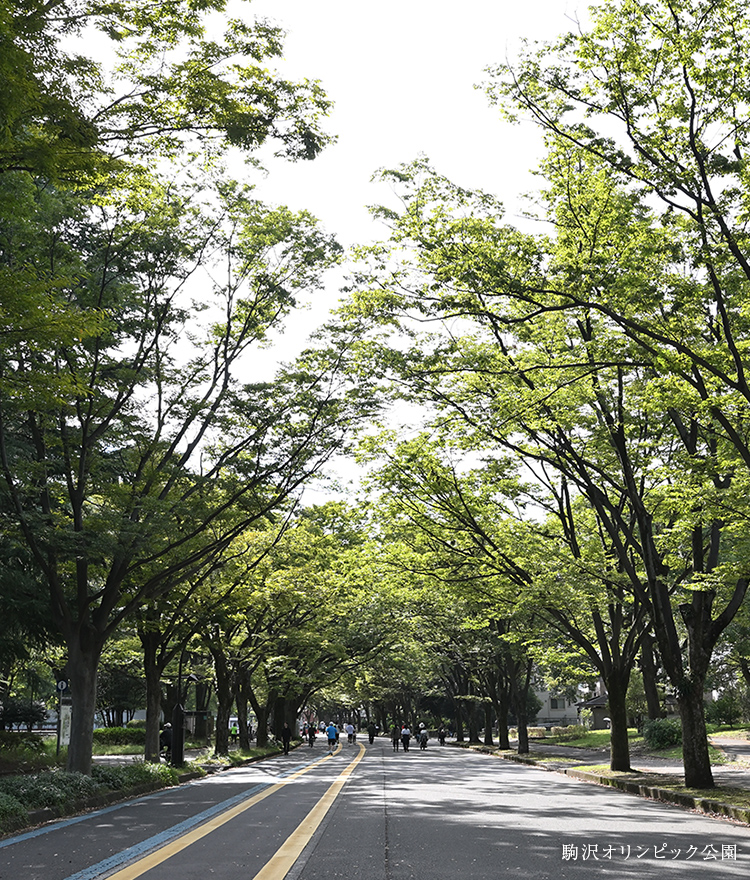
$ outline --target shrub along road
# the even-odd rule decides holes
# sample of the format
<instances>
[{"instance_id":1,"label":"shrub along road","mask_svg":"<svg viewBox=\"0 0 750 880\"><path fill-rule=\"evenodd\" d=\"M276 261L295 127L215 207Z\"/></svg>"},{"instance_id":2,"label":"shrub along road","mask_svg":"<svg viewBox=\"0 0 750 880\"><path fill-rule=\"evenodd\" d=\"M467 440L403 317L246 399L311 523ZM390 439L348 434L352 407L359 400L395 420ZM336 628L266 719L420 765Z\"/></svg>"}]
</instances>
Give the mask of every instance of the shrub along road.
<instances>
[{"instance_id":1,"label":"shrub along road","mask_svg":"<svg viewBox=\"0 0 750 880\"><path fill-rule=\"evenodd\" d=\"M155 880L328 880L335 877L357 877L363 880L406 880L410 878L494 880L509 873L527 879L603 877L745 878L750 870L750 829L533 768L431 743L427 751L393 752L389 741L378 739L373 746L345 745L330 759L322 744L140 798L0 841L0 880L134 880L139 877Z\"/></svg>"}]
</instances>

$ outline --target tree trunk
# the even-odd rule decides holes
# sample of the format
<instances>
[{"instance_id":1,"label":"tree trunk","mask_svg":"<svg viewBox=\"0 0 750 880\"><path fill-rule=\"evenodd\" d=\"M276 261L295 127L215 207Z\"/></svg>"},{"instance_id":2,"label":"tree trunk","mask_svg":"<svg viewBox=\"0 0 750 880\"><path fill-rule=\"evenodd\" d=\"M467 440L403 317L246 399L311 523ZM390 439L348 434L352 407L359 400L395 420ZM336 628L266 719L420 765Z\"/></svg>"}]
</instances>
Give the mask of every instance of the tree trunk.
<instances>
[{"instance_id":1,"label":"tree trunk","mask_svg":"<svg viewBox=\"0 0 750 880\"><path fill-rule=\"evenodd\" d=\"M165 684L165 692L162 701L162 713L165 720L171 720L175 706L178 704L179 698L177 683L175 682Z\"/></svg>"},{"instance_id":2,"label":"tree trunk","mask_svg":"<svg viewBox=\"0 0 750 880\"><path fill-rule=\"evenodd\" d=\"M608 684L608 704L611 728L610 733L610 769L614 771L630 771L628 730L627 725L626 690L622 683L610 680Z\"/></svg>"},{"instance_id":3,"label":"tree trunk","mask_svg":"<svg viewBox=\"0 0 750 880\"><path fill-rule=\"evenodd\" d=\"M268 743L268 710L266 706L258 705L254 707L258 722L256 737L256 743L259 748L267 747Z\"/></svg>"},{"instance_id":4,"label":"tree trunk","mask_svg":"<svg viewBox=\"0 0 750 880\"><path fill-rule=\"evenodd\" d=\"M456 719L456 742L464 742L463 710L463 706L460 700L455 700L454 703Z\"/></svg>"},{"instance_id":5,"label":"tree trunk","mask_svg":"<svg viewBox=\"0 0 750 880\"><path fill-rule=\"evenodd\" d=\"M376 704L375 708L377 723L380 729L380 732L387 732L389 728L388 723L387 713L384 706Z\"/></svg>"},{"instance_id":6,"label":"tree trunk","mask_svg":"<svg viewBox=\"0 0 750 880\"><path fill-rule=\"evenodd\" d=\"M274 736L277 742L281 742L281 737L284 723L286 719L286 700L282 697L277 695L273 701L272 716L272 728Z\"/></svg>"},{"instance_id":7,"label":"tree trunk","mask_svg":"<svg viewBox=\"0 0 750 880\"><path fill-rule=\"evenodd\" d=\"M194 692L195 698L195 710L196 708L194 735L195 739L208 743L210 739L209 710L212 693L212 689L210 683L200 681L195 684Z\"/></svg>"},{"instance_id":8,"label":"tree trunk","mask_svg":"<svg viewBox=\"0 0 750 880\"><path fill-rule=\"evenodd\" d=\"M285 700L285 709L284 720L288 723L291 730L293 738L299 738L299 726L298 721L300 714L301 708L304 704L305 700L300 693L292 696L287 696ZM353 723L354 728L359 730L359 713L356 713Z\"/></svg>"},{"instance_id":9,"label":"tree trunk","mask_svg":"<svg viewBox=\"0 0 750 880\"><path fill-rule=\"evenodd\" d=\"M492 729L493 711L492 705L489 702L484 704L485 723L484 738L484 744L488 746L494 746Z\"/></svg>"},{"instance_id":10,"label":"tree trunk","mask_svg":"<svg viewBox=\"0 0 750 880\"><path fill-rule=\"evenodd\" d=\"M151 763L158 763L160 750L159 743L162 693L161 686L161 674L162 670L157 663L156 654L158 646L159 633L145 632L140 634L140 638L144 653L143 664L146 687L146 717L145 760Z\"/></svg>"},{"instance_id":11,"label":"tree trunk","mask_svg":"<svg viewBox=\"0 0 750 880\"><path fill-rule=\"evenodd\" d=\"M508 668L510 673L509 680L511 691L511 698L517 719L518 735L518 745L517 750L518 754L529 754L528 727L528 714L527 701L531 678L532 660L523 660L509 659Z\"/></svg>"},{"instance_id":12,"label":"tree trunk","mask_svg":"<svg viewBox=\"0 0 750 880\"><path fill-rule=\"evenodd\" d=\"M654 638L650 633L646 633L643 638L641 648L641 669L647 708L647 717L652 720L661 718L661 703L657 683L657 668L654 655Z\"/></svg>"},{"instance_id":13,"label":"tree trunk","mask_svg":"<svg viewBox=\"0 0 750 880\"><path fill-rule=\"evenodd\" d=\"M479 707L476 701L472 700L470 706L468 714L469 740L472 743L476 743L481 742L479 734Z\"/></svg>"},{"instance_id":14,"label":"tree trunk","mask_svg":"<svg viewBox=\"0 0 750 880\"><path fill-rule=\"evenodd\" d=\"M269 701L262 705L251 685L248 678L245 684L247 697L255 713L257 720L256 743L257 747L262 748L268 745L268 725Z\"/></svg>"},{"instance_id":15,"label":"tree trunk","mask_svg":"<svg viewBox=\"0 0 750 880\"><path fill-rule=\"evenodd\" d=\"M237 670L235 684L235 701L237 714L239 735L239 746L240 750L246 751L250 749L250 736L248 720L248 702L247 687L249 683L249 674L247 670L241 667Z\"/></svg>"},{"instance_id":16,"label":"tree trunk","mask_svg":"<svg viewBox=\"0 0 750 880\"><path fill-rule=\"evenodd\" d=\"M499 748L505 750L510 749L508 726L509 702L507 690L503 688L498 693L498 698L495 707L498 725L499 739Z\"/></svg>"},{"instance_id":17,"label":"tree trunk","mask_svg":"<svg viewBox=\"0 0 750 880\"><path fill-rule=\"evenodd\" d=\"M517 754L529 754L528 723L528 719L525 701L522 708L517 707L516 709L518 736Z\"/></svg>"},{"instance_id":18,"label":"tree trunk","mask_svg":"<svg viewBox=\"0 0 750 880\"><path fill-rule=\"evenodd\" d=\"M73 639L67 639L68 653L67 669L69 677L72 704L70 744L68 748L67 767L69 771L90 775L92 762L93 735L96 701L97 671L101 653L101 645L94 645L85 650L81 646L77 633Z\"/></svg>"},{"instance_id":19,"label":"tree trunk","mask_svg":"<svg viewBox=\"0 0 750 880\"><path fill-rule=\"evenodd\" d=\"M216 719L215 742L215 754L221 756L226 756L229 752L229 721L231 714L232 702L230 693L225 700L219 699Z\"/></svg>"},{"instance_id":20,"label":"tree trunk","mask_svg":"<svg viewBox=\"0 0 750 880\"><path fill-rule=\"evenodd\" d=\"M682 695L678 696L683 740L683 758L686 788L709 789L714 787L714 783L710 761L704 712L702 678L697 683L694 675L693 679Z\"/></svg>"},{"instance_id":21,"label":"tree trunk","mask_svg":"<svg viewBox=\"0 0 750 880\"><path fill-rule=\"evenodd\" d=\"M740 657L739 660L739 664L741 672L747 686L750 687L750 662L746 658Z\"/></svg>"},{"instance_id":22,"label":"tree trunk","mask_svg":"<svg viewBox=\"0 0 750 880\"><path fill-rule=\"evenodd\" d=\"M229 752L229 722L233 701L233 695L232 680L226 656L223 651L221 646L214 647L209 644L209 649L214 660L214 667L216 683L217 708L215 738L215 754L221 756L226 756Z\"/></svg>"}]
</instances>

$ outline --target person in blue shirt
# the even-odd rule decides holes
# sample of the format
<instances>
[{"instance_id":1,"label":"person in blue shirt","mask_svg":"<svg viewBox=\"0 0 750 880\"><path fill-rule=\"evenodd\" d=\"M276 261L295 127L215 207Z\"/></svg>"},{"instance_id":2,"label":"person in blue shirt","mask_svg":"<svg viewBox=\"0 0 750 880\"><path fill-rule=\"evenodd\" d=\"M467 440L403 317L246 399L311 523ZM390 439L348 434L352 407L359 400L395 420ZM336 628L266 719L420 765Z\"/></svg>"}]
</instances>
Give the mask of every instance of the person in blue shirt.
<instances>
[{"instance_id":1,"label":"person in blue shirt","mask_svg":"<svg viewBox=\"0 0 750 880\"><path fill-rule=\"evenodd\" d=\"M336 726L331 722L326 729L327 737L328 737L329 755L333 753L338 735L338 730Z\"/></svg>"}]
</instances>

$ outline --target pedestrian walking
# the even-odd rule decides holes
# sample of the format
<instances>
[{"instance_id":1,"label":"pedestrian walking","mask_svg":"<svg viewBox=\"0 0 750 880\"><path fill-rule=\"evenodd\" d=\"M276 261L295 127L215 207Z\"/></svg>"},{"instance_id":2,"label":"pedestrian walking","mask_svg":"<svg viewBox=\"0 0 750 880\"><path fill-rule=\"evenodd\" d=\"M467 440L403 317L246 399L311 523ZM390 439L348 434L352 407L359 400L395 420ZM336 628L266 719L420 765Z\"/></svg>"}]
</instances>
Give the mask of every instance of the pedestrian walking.
<instances>
[{"instance_id":1,"label":"pedestrian walking","mask_svg":"<svg viewBox=\"0 0 750 880\"><path fill-rule=\"evenodd\" d=\"M409 744L411 737L411 730L406 724L401 731L401 739L403 746L404 751L407 752L409 751Z\"/></svg>"},{"instance_id":2,"label":"pedestrian walking","mask_svg":"<svg viewBox=\"0 0 750 880\"><path fill-rule=\"evenodd\" d=\"M284 755L288 755L290 750L290 743L292 735L292 731L287 722L285 722L281 733L282 741L283 745Z\"/></svg>"},{"instance_id":3,"label":"pedestrian walking","mask_svg":"<svg viewBox=\"0 0 750 880\"><path fill-rule=\"evenodd\" d=\"M401 730L399 726L395 724L392 730L391 735L392 743L394 752L397 752L399 748L399 744L401 740Z\"/></svg>"},{"instance_id":4,"label":"pedestrian walking","mask_svg":"<svg viewBox=\"0 0 750 880\"><path fill-rule=\"evenodd\" d=\"M443 746L445 745L446 735L446 730L444 724L441 724L437 732L438 740L440 745Z\"/></svg>"},{"instance_id":5,"label":"pedestrian walking","mask_svg":"<svg viewBox=\"0 0 750 880\"><path fill-rule=\"evenodd\" d=\"M352 744L354 741L354 726L350 723L348 723L345 728L347 735L348 740L348 744Z\"/></svg>"},{"instance_id":6,"label":"pedestrian walking","mask_svg":"<svg viewBox=\"0 0 750 880\"><path fill-rule=\"evenodd\" d=\"M310 748L314 746L316 735L316 731L314 726L310 725L307 732L307 736Z\"/></svg>"},{"instance_id":7,"label":"pedestrian walking","mask_svg":"<svg viewBox=\"0 0 750 880\"><path fill-rule=\"evenodd\" d=\"M377 732L377 728L375 724L371 722L368 726L367 730L368 732L369 740L370 744L374 744L374 739Z\"/></svg>"}]
</instances>

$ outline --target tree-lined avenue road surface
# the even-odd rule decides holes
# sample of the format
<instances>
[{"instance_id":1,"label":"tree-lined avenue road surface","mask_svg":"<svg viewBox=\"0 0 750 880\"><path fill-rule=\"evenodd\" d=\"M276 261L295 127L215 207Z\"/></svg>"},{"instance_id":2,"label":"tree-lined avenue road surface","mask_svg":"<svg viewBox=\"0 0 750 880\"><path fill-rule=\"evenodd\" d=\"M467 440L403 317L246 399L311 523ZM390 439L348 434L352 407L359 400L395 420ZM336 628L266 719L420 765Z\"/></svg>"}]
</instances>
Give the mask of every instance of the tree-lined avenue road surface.
<instances>
[{"instance_id":1,"label":"tree-lined avenue road surface","mask_svg":"<svg viewBox=\"0 0 750 880\"><path fill-rule=\"evenodd\" d=\"M380 737L373 745L343 743L331 758L321 737L314 748L302 747L290 754L226 772L0 841L0 880L217 880L320 880L343 877L365 880L487 880L511 876L531 880L558 878L737 878L750 876L750 829L540 770L433 743L426 751L393 752L390 742Z\"/></svg>"}]
</instances>

